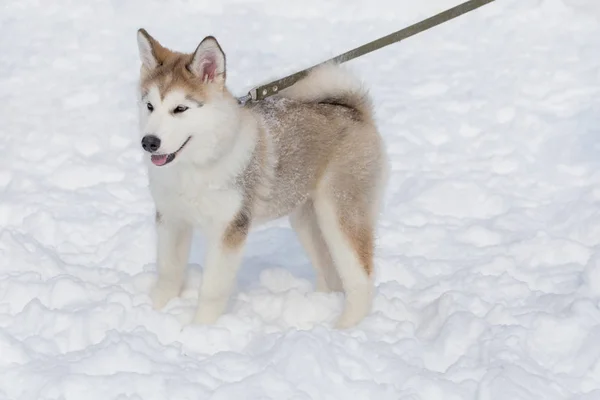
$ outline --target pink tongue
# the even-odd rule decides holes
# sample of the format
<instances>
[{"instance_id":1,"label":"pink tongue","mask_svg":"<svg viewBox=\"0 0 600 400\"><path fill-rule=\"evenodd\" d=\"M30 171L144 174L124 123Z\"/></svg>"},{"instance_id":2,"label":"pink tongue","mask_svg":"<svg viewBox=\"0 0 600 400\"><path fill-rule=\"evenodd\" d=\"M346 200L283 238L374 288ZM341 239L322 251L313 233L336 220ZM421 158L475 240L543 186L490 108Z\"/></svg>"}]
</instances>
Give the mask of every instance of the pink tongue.
<instances>
[{"instance_id":1,"label":"pink tongue","mask_svg":"<svg viewBox=\"0 0 600 400\"><path fill-rule=\"evenodd\" d=\"M167 155L152 155L151 158L151 160L155 165L160 166L164 165L166 163L167 159Z\"/></svg>"}]
</instances>

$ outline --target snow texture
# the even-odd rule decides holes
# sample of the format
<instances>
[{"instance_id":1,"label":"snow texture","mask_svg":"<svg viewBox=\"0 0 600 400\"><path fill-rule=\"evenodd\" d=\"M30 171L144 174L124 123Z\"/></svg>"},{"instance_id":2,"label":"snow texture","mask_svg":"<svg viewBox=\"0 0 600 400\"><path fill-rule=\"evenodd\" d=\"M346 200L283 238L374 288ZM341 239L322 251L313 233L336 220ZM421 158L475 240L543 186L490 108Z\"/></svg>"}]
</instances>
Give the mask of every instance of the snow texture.
<instances>
[{"instance_id":1,"label":"snow texture","mask_svg":"<svg viewBox=\"0 0 600 400\"><path fill-rule=\"evenodd\" d=\"M468 400L596 400L600 398L600 10L597 0L501 0L430 31L348 63L370 87L380 127L389 149L392 171L378 234L376 294L372 313L357 327L343 332L330 327L342 306L341 294L314 293L314 274L286 219L276 221L252 232L237 287L228 311L214 326L189 326L202 273L203 244L198 236L193 247L188 284L182 296L159 312L152 309L148 295L155 278L153 213L137 130L136 82L139 66L135 31L142 26L169 47L191 52L205 35L216 35L227 54L229 87L240 96L255 84L296 71L457 4L458 0L252 1L146 1L3 0L0 9L0 295L0 399L39 400L287 399Z\"/></svg>"}]
</instances>

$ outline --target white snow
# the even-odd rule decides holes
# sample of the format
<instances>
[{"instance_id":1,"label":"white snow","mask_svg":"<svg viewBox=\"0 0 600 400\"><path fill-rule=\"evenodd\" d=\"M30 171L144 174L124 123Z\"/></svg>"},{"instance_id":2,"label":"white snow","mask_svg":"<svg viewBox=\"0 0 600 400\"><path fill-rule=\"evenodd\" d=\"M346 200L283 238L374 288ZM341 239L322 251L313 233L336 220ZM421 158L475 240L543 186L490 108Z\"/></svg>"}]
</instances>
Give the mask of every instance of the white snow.
<instances>
[{"instance_id":1,"label":"white snow","mask_svg":"<svg viewBox=\"0 0 600 400\"><path fill-rule=\"evenodd\" d=\"M460 3L456 0L208 1L73 1L5 0L0 8L0 319L0 400L324 399L431 400L599 400L600 394L600 6L596 0L501 0L445 25L348 63L370 86L380 127L388 145L393 170L378 233L376 296L372 312L358 327L342 332L331 327L341 308L342 294L314 293L314 273L286 220L277 220L251 233L236 291L226 314L213 326L189 326L202 274L203 243L197 236L192 252L188 283L182 295L160 312L152 310L148 294L155 279L153 212L138 140L135 89L139 63L135 31L142 26L168 47L191 52L205 35L215 34L227 54L229 88L240 95L255 84L296 71Z\"/></svg>"}]
</instances>

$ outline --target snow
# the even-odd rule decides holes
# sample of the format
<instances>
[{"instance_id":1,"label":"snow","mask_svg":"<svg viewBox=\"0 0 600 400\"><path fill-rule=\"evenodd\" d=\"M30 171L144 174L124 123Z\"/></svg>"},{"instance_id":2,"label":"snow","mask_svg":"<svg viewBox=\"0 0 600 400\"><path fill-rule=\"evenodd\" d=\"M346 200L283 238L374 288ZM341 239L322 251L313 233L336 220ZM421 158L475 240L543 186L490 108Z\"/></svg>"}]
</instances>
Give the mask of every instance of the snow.
<instances>
[{"instance_id":1,"label":"snow","mask_svg":"<svg viewBox=\"0 0 600 400\"><path fill-rule=\"evenodd\" d=\"M600 84L600 7L596 0L502 0L415 37L348 63L370 87L393 168L378 233L376 294L372 313L357 327L343 332L330 327L341 310L341 294L314 293L314 274L286 220L278 220L252 232L236 290L227 313L213 326L189 325L201 279L203 246L200 237L195 240L185 292L160 312L152 309L148 294L155 279L153 211L139 144L135 92L139 64L135 31L142 26L169 47L191 51L206 34L216 35L227 54L229 87L239 96L256 84L306 67L459 3L455 0L380 0L279 2L272 0L183 1L6 1L0 14L0 150L0 399L39 400L239 399L518 400L600 400Z\"/></svg>"}]
</instances>

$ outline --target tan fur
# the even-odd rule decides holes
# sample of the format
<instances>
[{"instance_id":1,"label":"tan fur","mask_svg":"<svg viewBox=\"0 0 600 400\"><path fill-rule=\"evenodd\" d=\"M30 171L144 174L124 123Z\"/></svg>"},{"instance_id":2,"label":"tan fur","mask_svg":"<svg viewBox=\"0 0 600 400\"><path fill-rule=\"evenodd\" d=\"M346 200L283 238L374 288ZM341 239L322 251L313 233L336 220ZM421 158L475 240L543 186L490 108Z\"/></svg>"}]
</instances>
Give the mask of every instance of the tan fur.
<instances>
[{"instance_id":1,"label":"tan fur","mask_svg":"<svg viewBox=\"0 0 600 400\"><path fill-rule=\"evenodd\" d=\"M374 245L373 232L377 215L371 210L380 190L382 176L381 171L385 166L385 159L382 155L382 142L372 123L371 115L360 113L356 109L324 103L303 103L285 98L273 98L260 103L250 104L249 108L263 120L277 145L275 152L279 155L270 203L257 205L257 216L266 219L276 218L288 214L295 208L319 194L318 188L323 185L322 194L336 199L339 222L359 257L368 275L372 274Z\"/></svg>"},{"instance_id":2,"label":"tan fur","mask_svg":"<svg viewBox=\"0 0 600 400\"><path fill-rule=\"evenodd\" d=\"M374 249L373 234L371 231L371 227L367 225L363 226L356 226L352 224L348 224L341 218L341 225L344 232L348 237L360 260L363 267L368 275L371 276L373 272L373 257Z\"/></svg>"},{"instance_id":3,"label":"tan fur","mask_svg":"<svg viewBox=\"0 0 600 400\"><path fill-rule=\"evenodd\" d=\"M223 243L226 248L238 248L244 243L248 233L250 226L250 216L247 211L248 210L242 209L237 215L234 219L228 226L223 237Z\"/></svg>"},{"instance_id":4,"label":"tan fur","mask_svg":"<svg viewBox=\"0 0 600 400\"><path fill-rule=\"evenodd\" d=\"M188 93L189 97L196 101L202 102L206 101L209 93L206 86L200 79L195 77L187 70L186 66L191 61L192 55L168 52L161 66L152 71L146 72L141 82L142 93L147 92L149 87L155 85L158 87L162 100L167 93L176 89L180 89Z\"/></svg>"},{"instance_id":5,"label":"tan fur","mask_svg":"<svg viewBox=\"0 0 600 400\"><path fill-rule=\"evenodd\" d=\"M183 53L171 50L161 45L149 35L145 33L147 37L152 45L153 53L159 62L159 66L151 71L142 66L140 84L142 93L147 92L149 87L153 85L157 85L162 99L169 92L176 89L180 89L188 93L190 98L199 102L204 102L210 94L209 86L204 83L202 79L193 75L188 68L193 58L193 53ZM225 85L216 85L220 91L225 90Z\"/></svg>"}]
</instances>

